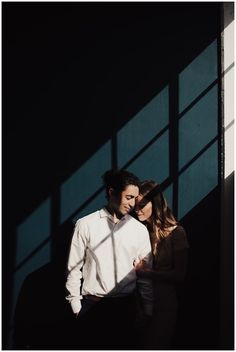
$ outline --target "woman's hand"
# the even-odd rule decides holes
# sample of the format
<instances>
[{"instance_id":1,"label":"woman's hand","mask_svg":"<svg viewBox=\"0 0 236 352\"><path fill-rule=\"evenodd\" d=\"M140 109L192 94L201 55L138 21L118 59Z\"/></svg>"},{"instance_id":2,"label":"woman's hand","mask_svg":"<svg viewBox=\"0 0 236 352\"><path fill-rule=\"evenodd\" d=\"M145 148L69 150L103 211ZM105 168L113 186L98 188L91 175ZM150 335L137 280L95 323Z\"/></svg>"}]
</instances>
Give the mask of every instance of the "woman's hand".
<instances>
[{"instance_id":1,"label":"woman's hand","mask_svg":"<svg viewBox=\"0 0 236 352\"><path fill-rule=\"evenodd\" d=\"M136 260L134 263L134 267L136 271L138 277L151 278L152 273L152 269L149 268L144 260Z\"/></svg>"},{"instance_id":2,"label":"woman's hand","mask_svg":"<svg viewBox=\"0 0 236 352\"><path fill-rule=\"evenodd\" d=\"M134 267L136 271L142 270L146 265L147 264L143 261L145 260L136 259L134 262Z\"/></svg>"}]
</instances>

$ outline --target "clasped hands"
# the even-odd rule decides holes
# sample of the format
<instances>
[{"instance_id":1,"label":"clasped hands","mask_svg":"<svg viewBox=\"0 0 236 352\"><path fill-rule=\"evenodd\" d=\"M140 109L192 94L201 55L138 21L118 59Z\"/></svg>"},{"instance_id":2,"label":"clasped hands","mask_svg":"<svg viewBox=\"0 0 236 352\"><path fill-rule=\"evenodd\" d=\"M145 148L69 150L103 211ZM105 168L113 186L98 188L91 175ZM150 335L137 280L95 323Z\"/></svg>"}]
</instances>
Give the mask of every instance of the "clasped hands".
<instances>
[{"instance_id":1,"label":"clasped hands","mask_svg":"<svg viewBox=\"0 0 236 352\"><path fill-rule=\"evenodd\" d=\"M140 260L136 259L134 262L134 266L136 273L138 277L147 278L151 278L152 276L152 269L147 265L146 261L142 260Z\"/></svg>"}]
</instances>

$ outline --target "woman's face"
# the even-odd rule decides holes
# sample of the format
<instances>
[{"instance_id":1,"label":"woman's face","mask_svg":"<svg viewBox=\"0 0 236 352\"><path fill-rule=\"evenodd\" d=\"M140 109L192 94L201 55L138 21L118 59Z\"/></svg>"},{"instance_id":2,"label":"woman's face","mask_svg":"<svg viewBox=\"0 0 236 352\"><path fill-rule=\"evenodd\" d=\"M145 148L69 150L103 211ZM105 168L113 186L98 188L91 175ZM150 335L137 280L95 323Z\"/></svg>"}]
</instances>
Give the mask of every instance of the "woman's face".
<instances>
[{"instance_id":1,"label":"woman's face","mask_svg":"<svg viewBox=\"0 0 236 352\"><path fill-rule=\"evenodd\" d=\"M149 202L145 204L143 200L144 196L140 194L137 199L137 204L136 202L135 210L139 220L143 222L148 220L151 217L152 213L152 203L150 200Z\"/></svg>"}]
</instances>

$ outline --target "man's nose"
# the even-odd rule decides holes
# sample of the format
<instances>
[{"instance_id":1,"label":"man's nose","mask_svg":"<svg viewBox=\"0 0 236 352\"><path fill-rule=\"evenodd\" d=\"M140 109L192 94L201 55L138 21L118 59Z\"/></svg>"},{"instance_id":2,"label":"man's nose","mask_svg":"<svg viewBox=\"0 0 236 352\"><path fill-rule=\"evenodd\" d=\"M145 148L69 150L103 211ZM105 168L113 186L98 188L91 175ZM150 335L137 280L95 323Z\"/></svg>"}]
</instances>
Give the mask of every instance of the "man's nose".
<instances>
[{"instance_id":1,"label":"man's nose","mask_svg":"<svg viewBox=\"0 0 236 352\"><path fill-rule=\"evenodd\" d=\"M129 203L130 207L134 208L135 204L135 199L131 199Z\"/></svg>"}]
</instances>

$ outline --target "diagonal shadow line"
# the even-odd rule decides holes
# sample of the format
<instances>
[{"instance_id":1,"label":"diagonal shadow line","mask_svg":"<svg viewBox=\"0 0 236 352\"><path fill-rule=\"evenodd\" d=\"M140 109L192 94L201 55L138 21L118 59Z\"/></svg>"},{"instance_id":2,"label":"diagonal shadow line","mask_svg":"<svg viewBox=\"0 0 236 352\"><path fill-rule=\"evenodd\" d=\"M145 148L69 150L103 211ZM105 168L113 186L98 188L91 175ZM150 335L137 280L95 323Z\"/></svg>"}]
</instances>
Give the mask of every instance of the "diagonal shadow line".
<instances>
[{"instance_id":1,"label":"diagonal shadow line","mask_svg":"<svg viewBox=\"0 0 236 352\"><path fill-rule=\"evenodd\" d=\"M112 153L111 158L112 156L111 164L113 169L116 169L118 164L117 159L117 154L118 156L117 149L117 133L113 133L111 139L112 149L111 147L112 152L111 155Z\"/></svg>"},{"instance_id":2,"label":"diagonal shadow line","mask_svg":"<svg viewBox=\"0 0 236 352\"><path fill-rule=\"evenodd\" d=\"M107 293L106 292L106 297L110 297L114 296L114 291L117 295L117 291L118 293L120 288L122 288L123 289L130 281L127 282L127 278L129 277L131 273L135 271L134 269L132 270L130 270L121 280L116 282L113 288ZM14 327L15 329L15 325L12 321L8 326L9 330L13 331ZM79 265L80 263L76 264ZM150 254L149 252L148 254Z\"/></svg>"},{"instance_id":3,"label":"diagonal shadow line","mask_svg":"<svg viewBox=\"0 0 236 352\"><path fill-rule=\"evenodd\" d=\"M160 185L161 189L164 191L167 187L171 185L173 181L171 177L170 176L166 178L167 179L163 181Z\"/></svg>"},{"instance_id":4,"label":"diagonal shadow line","mask_svg":"<svg viewBox=\"0 0 236 352\"><path fill-rule=\"evenodd\" d=\"M151 141L147 143L148 144L139 151L130 161L125 164L122 168L123 169L127 167L134 161L153 143L168 129L168 124L164 129L159 132ZM181 118L186 112L192 108L194 104L196 104L219 80L220 79L216 79L212 84L195 99L183 112L179 114L179 118ZM76 213L80 211L92 200L105 188L101 187L90 197L86 200L87 201L80 206L72 215L68 217L68 220L76 215ZM234 67L234 63L233 63L221 74L222 78L227 73ZM112 142L115 143L115 151L117 148L116 142ZM116 163L117 162L113 163L116 164ZM113 138L114 140L114 135Z\"/></svg>"},{"instance_id":5,"label":"diagonal shadow line","mask_svg":"<svg viewBox=\"0 0 236 352\"><path fill-rule=\"evenodd\" d=\"M150 142L149 142L136 154L120 169L125 169L129 166L146 150L169 129L169 124L161 130L156 136L152 138ZM70 215L66 221L70 221L71 220L81 211L93 200L105 189L105 186L101 186L98 190L91 195L87 200Z\"/></svg>"},{"instance_id":6,"label":"diagonal shadow line","mask_svg":"<svg viewBox=\"0 0 236 352\"><path fill-rule=\"evenodd\" d=\"M98 190L91 195L86 201L71 214L64 222L73 220L73 219L78 213L79 212L81 211L92 201L105 189L105 186L101 186ZM60 224L63 225L63 224L64 223Z\"/></svg>"},{"instance_id":7,"label":"diagonal shadow line","mask_svg":"<svg viewBox=\"0 0 236 352\"><path fill-rule=\"evenodd\" d=\"M223 59L222 46L222 33L219 29L219 32L217 36L217 59L218 57L217 73L218 77L222 77L220 81L219 80L217 99L218 103L217 116L217 120L218 150L218 159L217 157L218 167L217 166L218 178L217 176L218 181L217 184L221 186L222 180L222 175L224 175L224 164L223 160L224 156L223 149L224 151L224 136L223 131L224 109L224 95L223 91L224 87L224 80L223 78L225 74L231 70L231 64L228 68L224 69L226 68L223 65L224 57Z\"/></svg>"},{"instance_id":8,"label":"diagonal shadow line","mask_svg":"<svg viewBox=\"0 0 236 352\"><path fill-rule=\"evenodd\" d=\"M94 251L108 239L111 235L111 233L109 234L105 237L93 248L92 247L92 251ZM83 260L82 258L81 260L74 265L71 269L70 272L75 269L78 265L82 264Z\"/></svg>"},{"instance_id":9,"label":"diagonal shadow line","mask_svg":"<svg viewBox=\"0 0 236 352\"><path fill-rule=\"evenodd\" d=\"M64 223L67 221L71 221L78 213L79 212L85 208L96 196L102 192L105 188L106 187L102 186L91 196L75 211L68 218ZM37 247L15 268L14 272L18 271L25 263L29 260L45 245L51 240L51 236L50 236L46 239ZM205 146L198 154L179 171L177 176L178 176L183 172L201 155L219 138L215 137L212 141ZM162 189L163 189L167 188L172 182L172 180L169 176L166 180L161 183L161 185ZM131 163L138 158L141 153L137 153L139 154L137 155L131 159L133 161L129 161L123 168L126 168L128 164L132 164ZM155 137L154 137L152 141L158 139L158 137L157 136L159 136L165 132L168 128L168 126L165 128ZM147 148L143 147L144 150L148 148L150 144L150 142Z\"/></svg>"},{"instance_id":10,"label":"diagonal shadow line","mask_svg":"<svg viewBox=\"0 0 236 352\"><path fill-rule=\"evenodd\" d=\"M124 169L130 166L135 160L139 158L141 154L142 154L158 139L169 129L169 124L165 127L154 137L143 147L141 148L139 152L134 155L122 168L123 169Z\"/></svg>"},{"instance_id":11,"label":"diagonal shadow line","mask_svg":"<svg viewBox=\"0 0 236 352\"><path fill-rule=\"evenodd\" d=\"M218 82L219 84L219 79L218 78L212 82L202 93L198 95L198 97L193 100L188 106L188 107L184 109L180 114L179 112L179 119L180 119L198 103Z\"/></svg>"},{"instance_id":12,"label":"diagonal shadow line","mask_svg":"<svg viewBox=\"0 0 236 352\"><path fill-rule=\"evenodd\" d=\"M49 236L38 246L23 260L16 266L14 272L18 271L24 264L28 261L41 249L51 240L51 236ZM95 250L104 242L111 236L113 232L112 232L108 235L93 248L93 250ZM112 239L113 250L115 248L114 245L114 239ZM121 225L122 226L123 226L122 222ZM79 264L78 262L77 265ZM114 259L115 261L115 258Z\"/></svg>"},{"instance_id":13,"label":"diagonal shadow line","mask_svg":"<svg viewBox=\"0 0 236 352\"><path fill-rule=\"evenodd\" d=\"M114 231L112 229L111 232L106 236L95 246L91 249L90 248L90 252L92 250L93 252L101 245L110 237L111 237L113 253L114 271L114 276L116 285L118 283L117 276L117 259L115 245L114 235ZM74 265L71 269L70 272L75 269L78 265L82 264L83 260L82 258L81 260ZM122 222L119 223L120 225L119 229L126 224L125 220L123 224ZM128 221L130 221L129 219Z\"/></svg>"},{"instance_id":14,"label":"diagonal shadow line","mask_svg":"<svg viewBox=\"0 0 236 352\"><path fill-rule=\"evenodd\" d=\"M106 187L102 186L91 196L75 211L68 218L64 223L67 221L70 221L93 200L96 196L102 192L105 188ZM27 256L15 269L14 272L18 271L25 263L29 260L45 245L51 240L51 236L50 236L46 239ZM205 146L199 153L192 158L190 162L189 162L178 172L178 176L182 173L200 156L219 138L215 137L212 141ZM148 143L148 145L143 148L142 147L142 152L140 152L127 163L122 169L127 167L129 165L140 156L144 150L145 150L167 130L168 130L168 126L167 126L155 137L152 139L152 143ZM162 190L168 187L172 182L171 178L169 176L166 180L161 183Z\"/></svg>"},{"instance_id":15,"label":"diagonal shadow line","mask_svg":"<svg viewBox=\"0 0 236 352\"><path fill-rule=\"evenodd\" d=\"M214 86L220 82L220 80L218 77L217 79L213 81L210 85L189 104L187 108L186 108L180 113L179 114L179 119L181 119L187 112L191 110L193 106L197 104ZM233 63L221 74L221 78L222 78L234 67L234 63Z\"/></svg>"},{"instance_id":16,"label":"diagonal shadow line","mask_svg":"<svg viewBox=\"0 0 236 352\"><path fill-rule=\"evenodd\" d=\"M132 164L142 153L146 150L163 134L169 129L169 124L164 128L153 138L132 158L122 167L122 169L126 168ZM211 83L210 86L201 93L184 111L179 114L179 119L195 105L220 81L217 79ZM105 187L102 186L91 196L75 211L71 214L65 222L73 219L77 214L79 212L85 208L94 198L103 191ZM178 173L179 176L182 173L201 155L219 138L216 137L209 143L182 168ZM35 254L51 239L51 236L45 240L28 256L16 267L15 272L21 267ZM222 73L221 77L224 77L234 66L234 62ZM167 187L171 184L171 180L167 181L169 182L164 181L161 185ZM232 122L225 128L227 129L234 123Z\"/></svg>"},{"instance_id":17,"label":"diagonal shadow line","mask_svg":"<svg viewBox=\"0 0 236 352\"><path fill-rule=\"evenodd\" d=\"M179 188L178 179L178 175L179 153L179 121L178 117L179 109L179 92L178 81L177 76L170 81L169 88L169 111L170 113L169 118L170 122L169 135L169 174L173 184L172 193L173 191L172 202L172 210L176 217L178 217L178 186Z\"/></svg>"},{"instance_id":18,"label":"diagonal shadow line","mask_svg":"<svg viewBox=\"0 0 236 352\"><path fill-rule=\"evenodd\" d=\"M112 297L114 295L114 291L117 295L117 291L118 293L120 288L124 288L127 284L130 284L130 281L127 281L127 279L130 275L131 273L135 271L134 266L133 269L128 272L121 280L116 282L113 288L107 293L106 292L106 297ZM150 252L145 255L148 256L151 254ZM79 265L79 264L80 263L76 264Z\"/></svg>"},{"instance_id":19,"label":"diagonal shadow line","mask_svg":"<svg viewBox=\"0 0 236 352\"><path fill-rule=\"evenodd\" d=\"M112 232L111 235L112 245L113 255L114 271L114 277L115 283L116 285L118 281L117 272L118 268L117 267L117 256L116 252L115 243L114 232Z\"/></svg>"},{"instance_id":20,"label":"diagonal shadow line","mask_svg":"<svg viewBox=\"0 0 236 352\"><path fill-rule=\"evenodd\" d=\"M194 156L185 166L180 169L177 175L178 178L186 169L187 169L208 149L218 140L218 136L217 136L211 140L205 147L201 149L201 151ZM14 271L16 272L17 271L29 260L45 245L51 240L51 236L50 236L45 240L29 255L16 267ZM104 186L97 191L88 199L87 199L85 203L72 214L68 219L71 219L81 210L92 200L104 189ZM167 179L163 181L160 185L161 189L166 189L173 181L170 176ZM101 244L111 236L111 234L110 234L104 238L97 246L95 246L93 250L96 250L100 244Z\"/></svg>"},{"instance_id":21,"label":"diagonal shadow line","mask_svg":"<svg viewBox=\"0 0 236 352\"><path fill-rule=\"evenodd\" d=\"M27 256L21 263L16 266L14 272L18 271L25 263L29 260L44 246L52 239L52 236L50 235ZM84 209L100 192L106 187L102 186L79 207L67 220L66 219L62 225L67 221L71 221L76 214L80 211Z\"/></svg>"},{"instance_id":22,"label":"diagonal shadow line","mask_svg":"<svg viewBox=\"0 0 236 352\"><path fill-rule=\"evenodd\" d=\"M218 140L218 136L217 136L211 141L197 154L178 172L177 177L179 176L192 164L211 146ZM15 268L14 272L18 271L25 263L29 260L45 245L51 240L51 236L50 236L45 240L37 247L36 247L34 251L29 255ZM85 203L72 214L67 220L67 222L70 218L70 220L81 210L92 200L104 189L104 186L97 191L88 199L87 199ZM169 186L173 181L170 176L164 181L160 185L163 190ZM97 246L95 246L93 250L96 250L98 246L108 239L111 234L110 234L102 240Z\"/></svg>"},{"instance_id":23,"label":"diagonal shadow line","mask_svg":"<svg viewBox=\"0 0 236 352\"><path fill-rule=\"evenodd\" d=\"M124 169L128 167L145 151L159 138L161 137L161 135L165 133L169 128L169 124L165 127L142 148L141 148L139 152L134 155L134 156L121 168ZM195 105L219 82L219 80L218 78L210 84L190 105L182 112L178 115L179 119L188 111ZM232 63L222 74L221 76L223 77L224 76L234 67L234 63ZM116 144L116 148L117 150L117 146Z\"/></svg>"},{"instance_id":24,"label":"diagonal shadow line","mask_svg":"<svg viewBox=\"0 0 236 352\"><path fill-rule=\"evenodd\" d=\"M234 125L234 120L233 120L225 127L224 126L224 131L225 133L228 129Z\"/></svg>"},{"instance_id":25,"label":"diagonal shadow line","mask_svg":"<svg viewBox=\"0 0 236 352\"><path fill-rule=\"evenodd\" d=\"M121 168L123 169L129 167L136 159L154 143L158 138L168 130L170 125L169 124L164 128L153 138L134 156ZM192 102L184 111L179 114L178 115L178 119L181 119L183 116L185 114L205 96L218 82L219 84L219 79L217 79L211 83L196 99L192 101ZM233 63L222 73L222 77L227 73L234 67L234 63Z\"/></svg>"},{"instance_id":26,"label":"diagonal shadow line","mask_svg":"<svg viewBox=\"0 0 236 352\"><path fill-rule=\"evenodd\" d=\"M126 168L130 165L147 149L163 134L167 131L169 124L164 128L150 141L133 157L122 167L122 169ZM197 97L184 111L179 114L179 119L197 103L203 96L207 94L212 87L220 80L216 79L212 84ZM90 197L73 213L68 218L68 220L71 219L80 211L94 199L104 188L105 187L101 187ZM234 63L233 63L222 73L222 77L226 74L234 67ZM113 135L113 144L116 144L114 149L117 153L117 148L116 141L114 142L115 139ZM117 162L114 163L114 167L116 167Z\"/></svg>"},{"instance_id":27,"label":"diagonal shadow line","mask_svg":"<svg viewBox=\"0 0 236 352\"><path fill-rule=\"evenodd\" d=\"M36 247L31 253L16 266L14 272L18 271L24 264L28 261L39 251L51 240L51 236L49 236L42 242L41 243L41 244Z\"/></svg>"},{"instance_id":28,"label":"diagonal shadow line","mask_svg":"<svg viewBox=\"0 0 236 352\"><path fill-rule=\"evenodd\" d=\"M221 76L224 77L234 66L234 62L231 62L233 63L229 65L231 66L229 66L222 72Z\"/></svg>"},{"instance_id":29,"label":"diagonal shadow line","mask_svg":"<svg viewBox=\"0 0 236 352\"><path fill-rule=\"evenodd\" d=\"M191 165L208 149L218 140L218 136L215 137L206 145L202 148L200 152L195 155L192 159L179 170L178 175L179 176Z\"/></svg>"}]
</instances>

